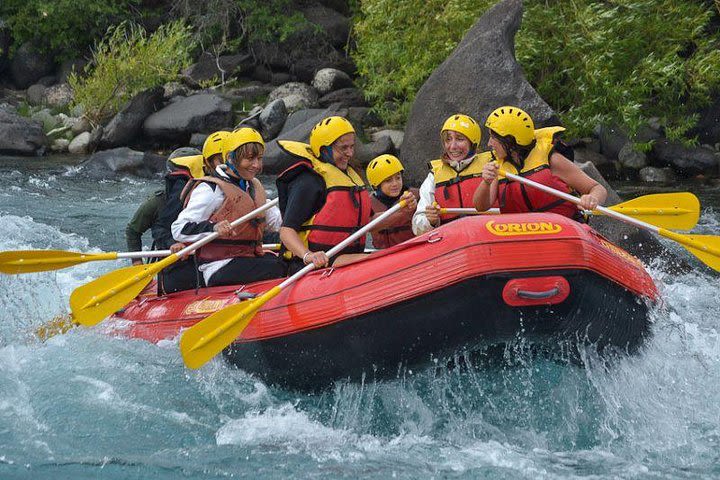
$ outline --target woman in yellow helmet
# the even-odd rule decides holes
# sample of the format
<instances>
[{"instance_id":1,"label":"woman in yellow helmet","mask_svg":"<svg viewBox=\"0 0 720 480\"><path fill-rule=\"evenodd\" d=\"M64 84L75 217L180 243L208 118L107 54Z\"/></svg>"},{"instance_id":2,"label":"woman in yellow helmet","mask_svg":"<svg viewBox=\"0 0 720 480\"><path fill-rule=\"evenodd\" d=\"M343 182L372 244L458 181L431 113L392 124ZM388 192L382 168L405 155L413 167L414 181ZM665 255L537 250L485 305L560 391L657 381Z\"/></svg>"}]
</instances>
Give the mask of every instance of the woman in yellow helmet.
<instances>
[{"instance_id":1,"label":"woman in yellow helmet","mask_svg":"<svg viewBox=\"0 0 720 480\"><path fill-rule=\"evenodd\" d=\"M398 202L407 190L417 199L418 189L404 187L402 173L404 169L399 159L392 155L385 154L377 157L370 162L366 170L367 179L375 191L371 196L373 215L381 214ZM411 226L413 210L403 209L399 214L393 216L391 221L382 228L371 231L373 246L380 249L388 248L414 237Z\"/></svg>"},{"instance_id":2,"label":"woman in yellow helmet","mask_svg":"<svg viewBox=\"0 0 720 480\"><path fill-rule=\"evenodd\" d=\"M531 117L518 107L505 106L497 109L490 114L485 124L491 134L487 145L493 149L496 160L485 165L482 175L484 181L478 186L473 199L474 206L481 212L497 202L502 213L553 212L578 220L582 219L576 205L533 187L507 180L500 170L525 177L542 184L564 192L577 191L580 195L581 208L592 210L606 200L607 192L605 188L582 171L577 165L554 149L554 136L565 129L561 127L549 127L535 130Z\"/></svg>"},{"instance_id":3,"label":"woman in yellow helmet","mask_svg":"<svg viewBox=\"0 0 720 480\"><path fill-rule=\"evenodd\" d=\"M261 135L253 128L240 128L228 135L223 144L224 168L218 168L213 176L207 176L189 184L184 192L185 207L172 226L172 234L178 242L193 243L215 232L220 234L219 238L204 246L196 253L205 282L209 286L246 283L284 276L286 270L275 255L264 256L262 248L262 238L264 227L264 217L259 217L233 228L229 223L256 209L266 202L266 192L256 176L261 172L264 143Z\"/></svg>"},{"instance_id":4,"label":"woman in yellow helmet","mask_svg":"<svg viewBox=\"0 0 720 480\"><path fill-rule=\"evenodd\" d=\"M482 168L491 158L490 152L478 152L481 136L480 126L472 117L462 114L456 114L449 117L443 124L440 135L443 147L443 156L430 162L431 170L420 188L418 206L412 220L412 229L416 236L431 230L442 223L458 218L458 216L441 214L441 208L465 208L473 206L472 200L473 194L481 181Z\"/></svg>"}]
</instances>

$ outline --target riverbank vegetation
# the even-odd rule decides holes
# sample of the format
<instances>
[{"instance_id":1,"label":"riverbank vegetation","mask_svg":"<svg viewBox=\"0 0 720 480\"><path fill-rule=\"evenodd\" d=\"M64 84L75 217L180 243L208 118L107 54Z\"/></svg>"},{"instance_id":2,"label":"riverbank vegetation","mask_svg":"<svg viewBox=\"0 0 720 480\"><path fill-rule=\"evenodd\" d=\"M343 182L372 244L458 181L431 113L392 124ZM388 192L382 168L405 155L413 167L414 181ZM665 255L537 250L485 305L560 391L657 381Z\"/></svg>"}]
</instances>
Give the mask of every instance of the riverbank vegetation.
<instances>
[{"instance_id":1,"label":"riverbank vegetation","mask_svg":"<svg viewBox=\"0 0 720 480\"><path fill-rule=\"evenodd\" d=\"M686 138L697 120L697 110L710 102L712 94L720 90L720 1L637 0L550 2L543 0L524 0L525 12L521 28L516 38L516 54L530 82L544 99L558 112L573 136L589 135L599 123L619 123L634 132L654 117L670 138ZM355 23L357 47L354 55L366 94L385 121L399 125L404 123L415 95L429 75L452 51L476 19L496 2L492 0L409 0L402 2L387 0L364 0Z\"/></svg>"}]
</instances>

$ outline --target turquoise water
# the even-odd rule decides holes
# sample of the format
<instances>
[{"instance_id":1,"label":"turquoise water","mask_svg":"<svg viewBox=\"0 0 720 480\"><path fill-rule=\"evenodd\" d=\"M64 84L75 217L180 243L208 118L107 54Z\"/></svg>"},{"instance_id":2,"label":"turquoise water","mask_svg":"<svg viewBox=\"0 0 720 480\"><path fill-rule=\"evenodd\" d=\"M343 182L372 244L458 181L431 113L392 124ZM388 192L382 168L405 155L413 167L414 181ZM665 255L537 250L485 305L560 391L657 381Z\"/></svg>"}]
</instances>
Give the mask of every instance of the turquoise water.
<instances>
[{"instance_id":1,"label":"turquoise water","mask_svg":"<svg viewBox=\"0 0 720 480\"><path fill-rule=\"evenodd\" d=\"M486 360L481 354L464 368L403 371L395 381L340 384L322 394L302 395L266 385L254 377L217 359L198 371L184 369L175 340L156 345L104 335L102 328L76 329L42 343L33 337L33 330L56 315L68 312L68 296L74 288L120 266L121 262L93 262L66 270L19 276L0 276L0 479L295 478L711 478L720 478L720 353L718 277L694 262L695 271L682 275L664 273L661 264L648 265L665 301L653 314L653 336L640 354L610 363L588 354L583 358L584 368L534 357L520 340L506 349L502 360ZM0 195L0 250L52 248L85 251L124 250L124 226L140 201L160 184L131 178L88 183L74 175L65 158L29 164L18 170L21 160L0 160L0 177L6 187ZM697 233L720 234L716 189L699 191L705 207Z\"/></svg>"}]
</instances>

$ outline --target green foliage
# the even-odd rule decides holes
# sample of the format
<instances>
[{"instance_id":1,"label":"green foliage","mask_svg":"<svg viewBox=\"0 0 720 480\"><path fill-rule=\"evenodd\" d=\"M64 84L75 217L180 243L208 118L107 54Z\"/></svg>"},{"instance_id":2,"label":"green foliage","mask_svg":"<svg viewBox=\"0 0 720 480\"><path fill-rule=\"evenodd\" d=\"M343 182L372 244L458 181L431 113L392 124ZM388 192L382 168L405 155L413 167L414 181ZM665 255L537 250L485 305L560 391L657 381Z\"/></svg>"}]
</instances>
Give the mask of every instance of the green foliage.
<instances>
[{"instance_id":1,"label":"green foliage","mask_svg":"<svg viewBox=\"0 0 720 480\"><path fill-rule=\"evenodd\" d=\"M307 26L308 22L299 12L293 12L294 1L288 0L209 0L202 2L191 0L173 0L171 11L174 17L184 19L193 26L196 40L205 50L212 51L218 55L228 51L233 51L258 41L284 41L297 31Z\"/></svg>"},{"instance_id":2,"label":"green foliage","mask_svg":"<svg viewBox=\"0 0 720 480\"><path fill-rule=\"evenodd\" d=\"M190 52L193 47L191 30L181 22L174 22L161 27L149 37L141 27L134 24L124 23L109 29L105 37L97 46L93 55L93 61L85 70L85 76L72 74L68 82L75 92L74 104L84 106L86 117L95 122L102 122L118 112L123 105L135 95L143 90L165 83L175 78L180 70L190 65Z\"/></svg>"},{"instance_id":3,"label":"green foliage","mask_svg":"<svg viewBox=\"0 0 720 480\"><path fill-rule=\"evenodd\" d=\"M658 117L668 136L678 138L687 134L698 119L693 113L710 101L710 95L720 88L720 33L710 30L711 22L718 17L718 2L694 2L679 0L525 0L525 12L521 29L516 39L516 54L530 81L542 96L560 115L573 135L586 135L600 122L619 122L634 132L651 117ZM403 2L384 0L364 0L356 24L357 48L354 56L368 98L386 122L396 124L404 122L416 92L431 73L449 54L475 20L495 2L491 0L410 0Z\"/></svg>"},{"instance_id":4,"label":"green foliage","mask_svg":"<svg viewBox=\"0 0 720 480\"><path fill-rule=\"evenodd\" d=\"M518 59L525 68L529 79L546 101L556 109L575 134L588 134L597 123L619 122L635 133L651 117L658 117L669 138L682 138L696 124L697 116L692 112L709 103L711 93L720 87L720 35L708 33L707 27L715 13L711 5L677 0L621 0L610 2L575 0L571 2L555 2L549 7L542 2L528 2L516 48Z\"/></svg>"},{"instance_id":5,"label":"green foliage","mask_svg":"<svg viewBox=\"0 0 720 480\"><path fill-rule=\"evenodd\" d=\"M93 43L94 39L99 36L115 21L122 16L128 15L132 6L138 3L138 0L1 0L0 5L0 17L5 19L10 29L15 47L31 40L41 51L53 53L63 60L75 57Z\"/></svg>"},{"instance_id":6,"label":"green foliage","mask_svg":"<svg viewBox=\"0 0 720 480\"><path fill-rule=\"evenodd\" d=\"M434 69L450 54L480 12L493 4L495 0L409 0L402 2L391 0L366 0L360 3L360 14L356 19L355 27L357 46L354 56L366 95L382 118L389 124L397 125L404 123L416 92Z\"/></svg>"}]
</instances>

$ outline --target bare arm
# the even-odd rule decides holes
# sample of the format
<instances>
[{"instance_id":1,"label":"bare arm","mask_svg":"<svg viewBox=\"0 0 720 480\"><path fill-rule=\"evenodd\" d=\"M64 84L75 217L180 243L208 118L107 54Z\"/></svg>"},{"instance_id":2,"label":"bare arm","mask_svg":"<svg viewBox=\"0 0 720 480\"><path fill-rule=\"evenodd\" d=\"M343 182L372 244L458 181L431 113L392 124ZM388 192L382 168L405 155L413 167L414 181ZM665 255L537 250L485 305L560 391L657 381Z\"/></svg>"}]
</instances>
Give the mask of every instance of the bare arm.
<instances>
[{"instance_id":1,"label":"bare arm","mask_svg":"<svg viewBox=\"0 0 720 480\"><path fill-rule=\"evenodd\" d=\"M296 230L288 227L281 227L279 232L280 240L285 247L297 257L303 259L304 264L314 263L317 268L321 268L327 265L329 260L325 252L312 252L307 248Z\"/></svg>"},{"instance_id":2,"label":"bare arm","mask_svg":"<svg viewBox=\"0 0 720 480\"><path fill-rule=\"evenodd\" d=\"M497 197L497 192L498 186L497 177L499 169L497 163L493 161L494 162L488 162L483 168L482 176L483 180L474 193L473 198L473 204L477 211L483 212L491 208Z\"/></svg>"},{"instance_id":3,"label":"bare arm","mask_svg":"<svg viewBox=\"0 0 720 480\"><path fill-rule=\"evenodd\" d=\"M607 195L607 190L601 185L586 174L573 162L557 152L550 157L550 164L552 173L558 177L570 187L581 194L580 200L582 208L590 210L605 202Z\"/></svg>"}]
</instances>

